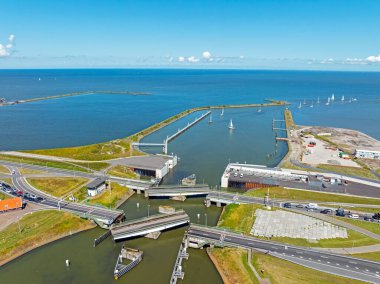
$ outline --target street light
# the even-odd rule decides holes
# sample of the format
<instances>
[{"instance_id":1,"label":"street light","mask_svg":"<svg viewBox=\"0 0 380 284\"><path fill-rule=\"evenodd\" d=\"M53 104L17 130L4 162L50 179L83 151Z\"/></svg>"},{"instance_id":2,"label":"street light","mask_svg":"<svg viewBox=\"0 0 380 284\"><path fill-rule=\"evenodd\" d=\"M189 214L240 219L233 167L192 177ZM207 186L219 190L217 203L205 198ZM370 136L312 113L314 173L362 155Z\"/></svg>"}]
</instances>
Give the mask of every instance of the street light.
<instances>
[{"instance_id":1,"label":"street light","mask_svg":"<svg viewBox=\"0 0 380 284\"><path fill-rule=\"evenodd\" d=\"M203 214L205 215L205 224L207 228L207 213Z\"/></svg>"},{"instance_id":2,"label":"street light","mask_svg":"<svg viewBox=\"0 0 380 284\"><path fill-rule=\"evenodd\" d=\"M150 215L150 205L148 203L148 218Z\"/></svg>"}]
</instances>

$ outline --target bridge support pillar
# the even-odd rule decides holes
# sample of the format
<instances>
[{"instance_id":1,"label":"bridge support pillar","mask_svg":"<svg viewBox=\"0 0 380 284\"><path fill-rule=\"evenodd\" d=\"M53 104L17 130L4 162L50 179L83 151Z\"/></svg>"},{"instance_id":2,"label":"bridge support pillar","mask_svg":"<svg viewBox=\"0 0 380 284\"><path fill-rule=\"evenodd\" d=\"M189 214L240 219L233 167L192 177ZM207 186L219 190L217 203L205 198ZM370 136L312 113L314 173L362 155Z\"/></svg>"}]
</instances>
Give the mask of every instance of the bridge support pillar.
<instances>
[{"instance_id":1,"label":"bridge support pillar","mask_svg":"<svg viewBox=\"0 0 380 284\"><path fill-rule=\"evenodd\" d=\"M182 201L182 202L186 200L186 196L182 195L180 196L175 196L170 199L177 201Z\"/></svg>"},{"instance_id":2,"label":"bridge support pillar","mask_svg":"<svg viewBox=\"0 0 380 284\"><path fill-rule=\"evenodd\" d=\"M147 238L154 239L154 240L158 239L159 235L160 237L161 232L159 231L155 232L153 232L146 235L144 236Z\"/></svg>"},{"instance_id":3,"label":"bridge support pillar","mask_svg":"<svg viewBox=\"0 0 380 284\"><path fill-rule=\"evenodd\" d=\"M211 206L211 201L208 199L206 199L205 202L205 204L207 208Z\"/></svg>"},{"instance_id":4,"label":"bridge support pillar","mask_svg":"<svg viewBox=\"0 0 380 284\"><path fill-rule=\"evenodd\" d=\"M146 198L150 197L149 196L147 188L144 192L144 197Z\"/></svg>"},{"instance_id":5,"label":"bridge support pillar","mask_svg":"<svg viewBox=\"0 0 380 284\"><path fill-rule=\"evenodd\" d=\"M139 189L137 189L137 194L141 194L141 190Z\"/></svg>"},{"instance_id":6,"label":"bridge support pillar","mask_svg":"<svg viewBox=\"0 0 380 284\"><path fill-rule=\"evenodd\" d=\"M216 202L217 207L221 207L222 206L221 202Z\"/></svg>"}]
</instances>

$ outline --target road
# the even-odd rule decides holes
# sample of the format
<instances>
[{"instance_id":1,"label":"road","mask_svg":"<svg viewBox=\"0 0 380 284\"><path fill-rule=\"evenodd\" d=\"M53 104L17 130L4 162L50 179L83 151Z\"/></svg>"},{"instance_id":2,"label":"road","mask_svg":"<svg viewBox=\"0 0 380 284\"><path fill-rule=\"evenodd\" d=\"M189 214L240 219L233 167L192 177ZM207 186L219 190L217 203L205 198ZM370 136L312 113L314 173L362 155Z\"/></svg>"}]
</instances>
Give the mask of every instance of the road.
<instances>
[{"instance_id":1,"label":"road","mask_svg":"<svg viewBox=\"0 0 380 284\"><path fill-rule=\"evenodd\" d=\"M114 221L122 216L124 212L120 210L113 210L96 206L92 206L83 204L70 202L61 200L58 198L45 193L36 189L27 183L25 179L21 175L18 169L14 167L10 167L11 171L15 171L12 176L12 180L13 184L16 189L21 191L25 194L26 192L43 198L44 200L38 204L76 213L89 218L96 218L102 220L103 223L107 225L114 222Z\"/></svg>"},{"instance_id":2,"label":"road","mask_svg":"<svg viewBox=\"0 0 380 284\"><path fill-rule=\"evenodd\" d=\"M356 258L348 257L337 254L333 254L311 249L287 245L269 241L263 241L254 238L223 230L209 227L203 227L192 224L187 233L189 237L198 238L215 243L220 243L223 239L223 244L227 246L249 248L264 251L269 254L313 269L341 276L368 282L373 283L380 283L380 263Z\"/></svg>"}]
</instances>

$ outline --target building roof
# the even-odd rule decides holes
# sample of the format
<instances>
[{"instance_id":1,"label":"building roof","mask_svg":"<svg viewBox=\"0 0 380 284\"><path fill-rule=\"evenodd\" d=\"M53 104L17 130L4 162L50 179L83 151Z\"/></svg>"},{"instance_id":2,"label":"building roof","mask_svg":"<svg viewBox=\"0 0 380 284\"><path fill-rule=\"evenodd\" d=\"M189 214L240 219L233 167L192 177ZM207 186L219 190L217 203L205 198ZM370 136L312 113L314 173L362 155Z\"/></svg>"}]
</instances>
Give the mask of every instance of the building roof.
<instances>
[{"instance_id":1,"label":"building roof","mask_svg":"<svg viewBox=\"0 0 380 284\"><path fill-rule=\"evenodd\" d=\"M374 153L380 153L380 147L372 147L374 148L360 149L356 149L357 152L361 152Z\"/></svg>"},{"instance_id":2,"label":"building roof","mask_svg":"<svg viewBox=\"0 0 380 284\"><path fill-rule=\"evenodd\" d=\"M20 197L17 197L8 199L2 200L0 200L0 211L4 211L21 208L22 206L22 198Z\"/></svg>"},{"instance_id":3,"label":"building roof","mask_svg":"<svg viewBox=\"0 0 380 284\"><path fill-rule=\"evenodd\" d=\"M148 170L152 170L154 171L158 169L162 169L168 161L173 159L174 158L170 156L158 155L150 155L148 156L143 156L127 158L122 160L119 160L118 163L119 164L134 168L144 169Z\"/></svg>"},{"instance_id":4,"label":"building roof","mask_svg":"<svg viewBox=\"0 0 380 284\"><path fill-rule=\"evenodd\" d=\"M90 188L96 188L100 186L105 183L105 179L98 177L92 181L88 183L87 187Z\"/></svg>"}]
</instances>

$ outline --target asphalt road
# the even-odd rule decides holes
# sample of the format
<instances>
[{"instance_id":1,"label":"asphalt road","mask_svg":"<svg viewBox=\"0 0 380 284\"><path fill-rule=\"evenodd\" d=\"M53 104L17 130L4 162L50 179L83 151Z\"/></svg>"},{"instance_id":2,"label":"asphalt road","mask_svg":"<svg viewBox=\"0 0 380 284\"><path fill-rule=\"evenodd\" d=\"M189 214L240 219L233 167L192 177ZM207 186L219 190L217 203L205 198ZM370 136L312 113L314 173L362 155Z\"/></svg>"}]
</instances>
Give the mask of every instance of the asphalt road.
<instances>
[{"instance_id":1,"label":"asphalt road","mask_svg":"<svg viewBox=\"0 0 380 284\"><path fill-rule=\"evenodd\" d=\"M338 255L300 247L290 246L274 242L264 241L230 232L219 229L203 227L191 225L188 231L188 236L210 240L215 242L223 240L224 245L228 246L249 248L264 251L274 256L282 258L301 265L325 272L341 276L368 282L373 283L380 283L380 263L366 260Z\"/></svg>"}]
</instances>

